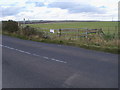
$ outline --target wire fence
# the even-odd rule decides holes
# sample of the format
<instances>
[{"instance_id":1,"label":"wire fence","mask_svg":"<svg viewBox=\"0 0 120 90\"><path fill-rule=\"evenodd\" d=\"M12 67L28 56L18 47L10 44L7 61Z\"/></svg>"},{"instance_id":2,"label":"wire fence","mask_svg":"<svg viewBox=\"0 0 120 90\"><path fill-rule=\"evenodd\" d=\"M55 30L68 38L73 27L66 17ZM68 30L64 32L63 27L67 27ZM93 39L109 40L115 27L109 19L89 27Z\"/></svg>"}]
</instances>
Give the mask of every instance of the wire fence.
<instances>
[{"instance_id":1,"label":"wire fence","mask_svg":"<svg viewBox=\"0 0 120 90\"><path fill-rule=\"evenodd\" d=\"M113 29L109 28L111 29L108 28L108 30L104 30L101 28L94 29L84 28L69 28L55 29L41 28L35 28L39 31L42 31L43 32L47 35L52 38L56 38L69 39L76 40L82 38L86 38L90 39L88 38L101 37L102 38L106 36L106 37L110 38L115 37L113 38L118 38L118 29L117 31L118 27L113 28L115 29L111 28Z\"/></svg>"},{"instance_id":2,"label":"wire fence","mask_svg":"<svg viewBox=\"0 0 120 90\"><path fill-rule=\"evenodd\" d=\"M30 27L32 28L22 29L23 34L25 29L30 40L31 39L35 40L37 39L38 41L45 40L45 38L48 42L50 41L54 41L60 43L58 42L62 43L61 42L73 44L78 45L92 45L104 47L113 47L117 48L118 47L118 43L120 43L119 41L117 29L115 32L115 29L111 29L111 28L107 30L108 29L98 28L92 28L94 29L88 28L65 28L55 29L51 28L53 29L45 28L36 28ZM32 33L34 30L38 32L35 32L35 34ZM28 33L29 32L31 31L31 33Z\"/></svg>"}]
</instances>

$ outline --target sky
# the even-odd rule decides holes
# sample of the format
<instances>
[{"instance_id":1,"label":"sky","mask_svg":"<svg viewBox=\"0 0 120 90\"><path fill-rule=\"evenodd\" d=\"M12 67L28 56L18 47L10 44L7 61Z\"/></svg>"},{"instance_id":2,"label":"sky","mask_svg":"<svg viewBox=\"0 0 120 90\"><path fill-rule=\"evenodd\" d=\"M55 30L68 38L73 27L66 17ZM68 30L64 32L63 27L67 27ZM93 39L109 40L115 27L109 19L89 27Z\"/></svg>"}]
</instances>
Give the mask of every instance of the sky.
<instances>
[{"instance_id":1,"label":"sky","mask_svg":"<svg viewBox=\"0 0 120 90\"><path fill-rule=\"evenodd\" d=\"M118 20L118 4L119 0L0 0L0 20L11 20L22 21L25 17L25 20L93 20L108 21L112 21Z\"/></svg>"}]
</instances>

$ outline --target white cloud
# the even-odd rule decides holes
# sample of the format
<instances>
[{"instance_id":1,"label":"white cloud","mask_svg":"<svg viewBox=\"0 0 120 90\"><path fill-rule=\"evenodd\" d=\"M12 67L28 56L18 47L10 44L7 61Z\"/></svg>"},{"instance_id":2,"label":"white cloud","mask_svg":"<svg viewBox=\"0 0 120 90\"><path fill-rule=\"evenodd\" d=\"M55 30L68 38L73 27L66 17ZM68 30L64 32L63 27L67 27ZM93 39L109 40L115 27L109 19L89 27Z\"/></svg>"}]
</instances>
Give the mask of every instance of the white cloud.
<instances>
[{"instance_id":1,"label":"white cloud","mask_svg":"<svg viewBox=\"0 0 120 90\"><path fill-rule=\"evenodd\" d=\"M24 7L14 7L10 6L12 7L5 7L3 8L2 6L2 15L5 16L10 16L15 15L24 10Z\"/></svg>"},{"instance_id":2,"label":"white cloud","mask_svg":"<svg viewBox=\"0 0 120 90\"><path fill-rule=\"evenodd\" d=\"M4 10L2 19L5 20L13 19L14 20L23 20L23 18L25 18L31 20L64 20L68 19L69 20L111 20L112 16L116 21L118 17L118 0L109 0L109 2L105 0L59 0L61 1L55 0L2 0L1 2L0 0L1 6L2 8L6 8L8 9ZM52 6L48 6L55 2L57 2L56 5ZM59 4L62 3L62 6ZM70 6L68 5L72 5ZM65 2L67 3L64 3ZM72 6L73 5L73 8ZM14 9L11 9L12 8Z\"/></svg>"},{"instance_id":3,"label":"white cloud","mask_svg":"<svg viewBox=\"0 0 120 90\"><path fill-rule=\"evenodd\" d=\"M52 8L57 8L66 9L71 13L79 13L86 12L99 13L105 13L105 9L99 8L95 6L89 4L83 3L67 2L54 2L47 5L49 6L47 7Z\"/></svg>"}]
</instances>

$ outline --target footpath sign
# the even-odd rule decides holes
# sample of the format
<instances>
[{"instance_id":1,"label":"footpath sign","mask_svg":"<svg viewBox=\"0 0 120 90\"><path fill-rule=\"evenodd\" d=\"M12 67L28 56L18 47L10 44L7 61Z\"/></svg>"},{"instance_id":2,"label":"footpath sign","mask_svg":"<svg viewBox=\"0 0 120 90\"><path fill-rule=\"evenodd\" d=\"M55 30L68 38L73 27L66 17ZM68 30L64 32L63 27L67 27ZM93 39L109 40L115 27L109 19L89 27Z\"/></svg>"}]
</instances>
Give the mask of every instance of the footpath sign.
<instances>
[{"instance_id":1,"label":"footpath sign","mask_svg":"<svg viewBox=\"0 0 120 90\"><path fill-rule=\"evenodd\" d=\"M50 33L54 33L54 29L50 29Z\"/></svg>"}]
</instances>

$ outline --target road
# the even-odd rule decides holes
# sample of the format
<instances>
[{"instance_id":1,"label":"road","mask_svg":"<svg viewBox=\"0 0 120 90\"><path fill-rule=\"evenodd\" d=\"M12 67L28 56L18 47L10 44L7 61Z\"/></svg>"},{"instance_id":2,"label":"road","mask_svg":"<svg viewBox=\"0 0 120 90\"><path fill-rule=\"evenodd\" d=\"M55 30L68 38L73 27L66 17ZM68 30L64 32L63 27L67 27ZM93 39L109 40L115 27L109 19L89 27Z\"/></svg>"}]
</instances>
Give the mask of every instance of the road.
<instances>
[{"instance_id":1,"label":"road","mask_svg":"<svg viewBox=\"0 0 120 90\"><path fill-rule=\"evenodd\" d=\"M11 37L5 36L3 36L2 39L3 40L1 44L0 43L0 47L2 47L2 80L2 87L5 88L117 88L118 86L118 55L114 54L107 53L90 50L85 49L76 47L60 45L56 44L50 44L38 42L31 41L27 40L23 40Z\"/></svg>"}]
</instances>

